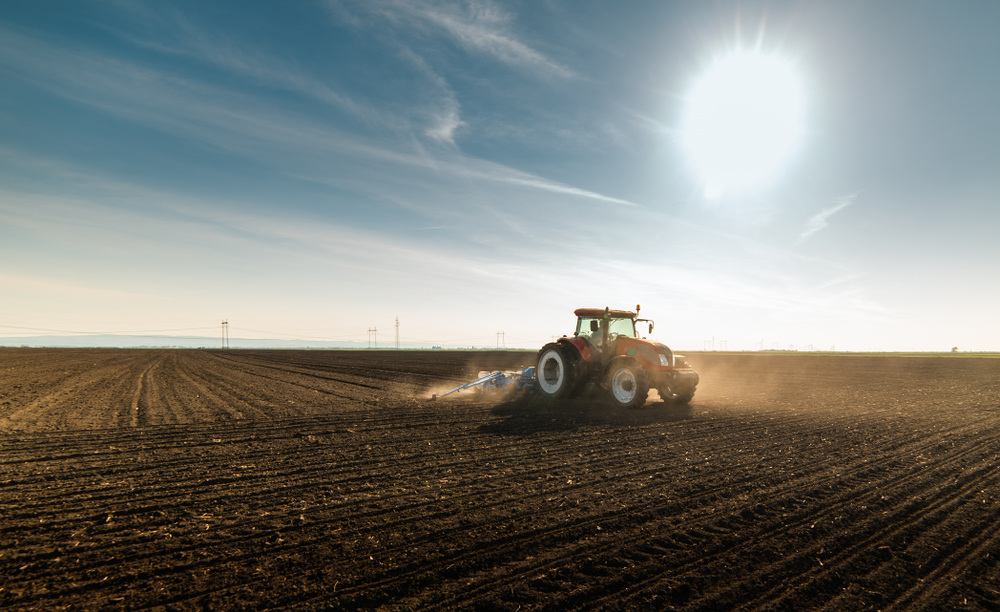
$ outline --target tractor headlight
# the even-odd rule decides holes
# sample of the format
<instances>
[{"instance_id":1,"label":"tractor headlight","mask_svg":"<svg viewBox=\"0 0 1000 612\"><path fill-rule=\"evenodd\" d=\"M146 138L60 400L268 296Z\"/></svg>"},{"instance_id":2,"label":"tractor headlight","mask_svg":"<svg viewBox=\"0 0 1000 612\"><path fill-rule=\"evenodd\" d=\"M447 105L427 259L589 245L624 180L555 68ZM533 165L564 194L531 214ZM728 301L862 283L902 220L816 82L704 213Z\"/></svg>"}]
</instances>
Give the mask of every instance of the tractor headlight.
<instances>
[{"instance_id":1,"label":"tractor headlight","mask_svg":"<svg viewBox=\"0 0 1000 612\"><path fill-rule=\"evenodd\" d=\"M669 361L669 357L665 354L659 354L660 365L669 367L671 365Z\"/></svg>"}]
</instances>

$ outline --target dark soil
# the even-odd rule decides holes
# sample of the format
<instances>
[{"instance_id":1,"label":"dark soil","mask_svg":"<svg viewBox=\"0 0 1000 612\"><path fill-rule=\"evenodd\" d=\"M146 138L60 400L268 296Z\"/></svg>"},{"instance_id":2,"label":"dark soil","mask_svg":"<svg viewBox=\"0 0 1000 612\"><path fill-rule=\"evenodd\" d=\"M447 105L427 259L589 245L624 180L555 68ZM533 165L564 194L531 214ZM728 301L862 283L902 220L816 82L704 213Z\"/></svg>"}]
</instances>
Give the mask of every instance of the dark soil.
<instances>
[{"instance_id":1,"label":"dark soil","mask_svg":"<svg viewBox=\"0 0 1000 612\"><path fill-rule=\"evenodd\" d=\"M689 359L703 377L692 405L678 408L652 399L642 410L620 411L597 400L489 402L465 392L432 403L427 398L487 371L532 364L533 352L78 350L2 349L0 353L0 608L15 610L258 610L532 610L1000 610L1000 359L783 355L695 355Z\"/></svg>"}]
</instances>

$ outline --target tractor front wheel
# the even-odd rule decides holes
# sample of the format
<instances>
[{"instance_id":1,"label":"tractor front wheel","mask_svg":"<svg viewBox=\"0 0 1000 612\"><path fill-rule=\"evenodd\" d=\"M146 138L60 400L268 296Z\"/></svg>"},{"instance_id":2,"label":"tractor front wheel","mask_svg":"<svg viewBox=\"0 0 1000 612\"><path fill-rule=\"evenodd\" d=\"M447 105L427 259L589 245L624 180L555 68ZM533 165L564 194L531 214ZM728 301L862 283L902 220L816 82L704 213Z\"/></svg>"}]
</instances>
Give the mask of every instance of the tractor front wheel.
<instances>
[{"instance_id":1,"label":"tractor front wheel","mask_svg":"<svg viewBox=\"0 0 1000 612\"><path fill-rule=\"evenodd\" d=\"M536 373L539 389L543 395L556 399L563 399L571 396L575 388L577 369L576 361L572 355L557 343L551 343L544 346L539 353L536 365Z\"/></svg>"},{"instance_id":2,"label":"tractor front wheel","mask_svg":"<svg viewBox=\"0 0 1000 612\"><path fill-rule=\"evenodd\" d=\"M645 371L635 361L624 361L612 369L609 376L610 399L615 406L623 408L639 408L645 403L650 388Z\"/></svg>"},{"instance_id":3,"label":"tractor front wheel","mask_svg":"<svg viewBox=\"0 0 1000 612\"><path fill-rule=\"evenodd\" d=\"M662 400L666 403L676 405L681 405L688 404L694 396L695 390L691 388L680 389L676 391L669 387L664 387L657 390Z\"/></svg>"}]
</instances>

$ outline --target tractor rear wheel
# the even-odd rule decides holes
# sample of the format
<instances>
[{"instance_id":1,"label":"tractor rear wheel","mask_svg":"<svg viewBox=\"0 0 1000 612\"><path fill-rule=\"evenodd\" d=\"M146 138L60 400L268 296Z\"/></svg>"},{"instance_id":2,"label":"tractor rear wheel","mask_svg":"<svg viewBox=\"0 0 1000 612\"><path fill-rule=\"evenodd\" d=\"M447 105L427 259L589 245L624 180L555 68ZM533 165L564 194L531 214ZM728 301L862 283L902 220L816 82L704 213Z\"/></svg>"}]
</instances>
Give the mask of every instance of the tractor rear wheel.
<instances>
[{"instance_id":1,"label":"tractor rear wheel","mask_svg":"<svg viewBox=\"0 0 1000 612\"><path fill-rule=\"evenodd\" d=\"M610 399L615 406L625 408L639 408L645 403L650 389L646 373L639 364L633 361L624 361L612 369L609 376Z\"/></svg>"},{"instance_id":2,"label":"tractor rear wheel","mask_svg":"<svg viewBox=\"0 0 1000 612\"><path fill-rule=\"evenodd\" d=\"M536 364L536 373L539 389L543 395L556 399L563 399L571 396L576 387L578 366L576 356L571 354L571 351L555 342L546 345L540 350Z\"/></svg>"}]
</instances>

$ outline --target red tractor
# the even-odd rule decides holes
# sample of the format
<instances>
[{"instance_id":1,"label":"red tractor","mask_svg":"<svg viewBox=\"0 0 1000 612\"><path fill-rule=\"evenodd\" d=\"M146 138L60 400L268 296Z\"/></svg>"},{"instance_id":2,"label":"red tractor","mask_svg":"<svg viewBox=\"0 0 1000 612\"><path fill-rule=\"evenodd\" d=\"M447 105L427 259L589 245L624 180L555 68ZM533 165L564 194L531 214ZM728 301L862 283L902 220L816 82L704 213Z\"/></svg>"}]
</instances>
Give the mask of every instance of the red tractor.
<instances>
[{"instance_id":1,"label":"red tractor","mask_svg":"<svg viewBox=\"0 0 1000 612\"><path fill-rule=\"evenodd\" d=\"M598 389L607 391L613 404L621 407L638 408L645 403L650 388L655 388L666 403L685 404L691 401L700 377L680 355L676 355L664 344L651 342L639 337L636 331L636 323L648 323L649 334L653 329L653 321L638 318L639 305L635 312L605 309L577 309L577 326L572 338L565 336L544 346L537 356L536 373L539 391L546 396L557 399L570 398Z\"/></svg>"}]
</instances>

